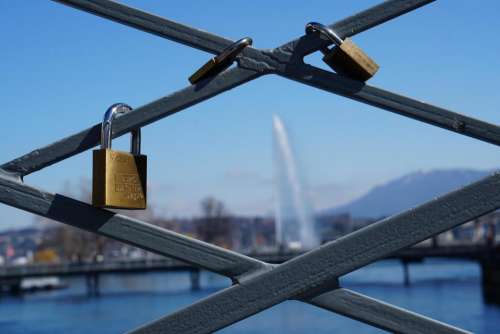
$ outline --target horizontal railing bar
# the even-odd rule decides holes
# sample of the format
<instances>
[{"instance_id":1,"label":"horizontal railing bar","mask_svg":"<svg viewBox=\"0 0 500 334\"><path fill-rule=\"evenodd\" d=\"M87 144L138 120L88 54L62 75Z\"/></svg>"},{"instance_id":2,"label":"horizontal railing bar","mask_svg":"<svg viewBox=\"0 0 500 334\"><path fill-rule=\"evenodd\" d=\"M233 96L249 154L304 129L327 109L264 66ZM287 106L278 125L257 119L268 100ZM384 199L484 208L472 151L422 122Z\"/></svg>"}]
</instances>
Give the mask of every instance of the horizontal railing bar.
<instances>
[{"instance_id":1,"label":"horizontal railing bar","mask_svg":"<svg viewBox=\"0 0 500 334\"><path fill-rule=\"evenodd\" d=\"M477 182L412 209L368 226L291 260L268 271L244 281L244 283L230 287L172 314L132 331L132 333L188 333L192 334L209 333L223 328L288 299L314 291L318 292L329 290L336 278L375 261L400 249L412 245L499 208L500 208L500 173L496 173Z\"/></svg>"},{"instance_id":2,"label":"horizontal railing bar","mask_svg":"<svg viewBox=\"0 0 500 334\"><path fill-rule=\"evenodd\" d=\"M216 35L175 22L114 1L104 0L53 0L55 1L83 11L132 27L191 47L215 54L220 52L232 43L232 41Z\"/></svg>"},{"instance_id":3,"label":"horizontal railing bar","mask_svg":"<svg viewBox=\"0 0 500 334\"><path fill-rule=\"evenodd\" d=\"M173 114L235 87L255 78L261 75L255 71L239 68L233 68L212 79L195 86L189 86L172 94L135 109L117 118L113 123L113 138L118 137L136 128L141 127ZM4 164L0 168L12 173L17 173L24 176L94 147L99 143L101 124L99 123L89 128L44 147L40 148Z\"/></svg>"},{"instance_id":4,"label":"horizontal railing bar","mask_svg":"<svg viewBox=\"0 0 500 334\"><path fill-rule=\"evenodd\" d=\"M13 180L0 176L0 202L75 227L94 233L103 235L150 251L158 254L174 258L231 278L237 282L243 277L249 277L272 268L268 264L250 257L224 249L144 222L107 211L95 208L89 205L67 197L52 194ZM341 304L350 299L348 295L339 300L328 298L328 303L323 299L304 299L305 302L335 311L342 308ZM364 306L360 309L355 305L351 310L343 311L343 314L353 318L362 313ZM398 328L384 322L370 317L370 323L377 323L378 327L393 330ZM371 305L378 303L363 295L356 295L356 301L364 300ZM364 317L357 317L356 320L365 321ZM351 304L356 304L354 300ZM432 326L433 322L427 326Z\"/></svg>"},{"instance_id":5,"label":"horizontal railing bar","mask_svg":"<svg viewBox=\"0 0 500 334\"><path fill-rule=\"evenodd\" d=\"M287 67L287 71L278 74L282 75L290 79L370 105L436 126L467 136L496 145L500 145L500 127L489 123L419 101L355 81L321 69L308 65L299 66L293 67Z\"/></svg>"}]
</instances>

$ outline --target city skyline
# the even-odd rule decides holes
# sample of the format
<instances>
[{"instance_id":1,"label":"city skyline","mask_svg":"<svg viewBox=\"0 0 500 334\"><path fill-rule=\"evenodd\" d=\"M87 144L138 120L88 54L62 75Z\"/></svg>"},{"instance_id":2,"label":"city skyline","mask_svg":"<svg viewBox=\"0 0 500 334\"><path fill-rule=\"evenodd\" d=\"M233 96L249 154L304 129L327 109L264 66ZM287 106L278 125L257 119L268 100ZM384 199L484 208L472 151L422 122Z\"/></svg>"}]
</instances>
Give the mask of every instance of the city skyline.
<instances>
[{"instance_id":1,"label":"city skyline","mask_svg":"<svg viewBox=\"0 0 500 334\"><path fill-rule=\"evenodd\" d=\"M461 167L485 170L497 168L500 158L494 151L495 147L408 119L272 76L263 78L182 112L143 129L143 152L149 156L151 203L159 206L166 216L197 215L200 200L207 195L218 197L234 214L268 214L273 210L271 115L276 112L286 121L306 176L314 206L318 209L342 204L365 192L373 186L416 170ZM5 39L6 46L0 67L7 79L3 116L4 139L1 144L3 162L99 122L108 106L116 102L126 102L136 107L187 86L187 77L211 56L50 2L0 2L4 20L1 24L12 27ZM498 47L490 44L500 27L494 16L500 5L486 0L480 9L470 2L459 1L452 3L438 2L354 38L381 66L380 72L369 83L497 124L499 119L496 109L500 98L494 91L500 62L497 58ZM312 20L328 23L377 3L377 1L344 2L336 11L317 9L333 7L325 1L311 7L300 3L282 9L279 4L266 4L268 11L259 11L259 5L241 5L237 13L228 5L199 4L197 10L190 5L126 1L133 6L234 39L251 35L257 48L277 45L303 33L303 25ZM84 153L26 178L30 183L51 191L64 193L67 183L78 186L80 180L91 180L91 152ZM32 216L2 205L0 229L30 224ZM482 62L469 63L478 52L463 41L471 41L488 49ZM325 68L318 53L304 60ZM117 148L125 148L128 138L122 137L115 143ZM197 12L207 13L201 18Z\"/></svg>"}]
</instances>

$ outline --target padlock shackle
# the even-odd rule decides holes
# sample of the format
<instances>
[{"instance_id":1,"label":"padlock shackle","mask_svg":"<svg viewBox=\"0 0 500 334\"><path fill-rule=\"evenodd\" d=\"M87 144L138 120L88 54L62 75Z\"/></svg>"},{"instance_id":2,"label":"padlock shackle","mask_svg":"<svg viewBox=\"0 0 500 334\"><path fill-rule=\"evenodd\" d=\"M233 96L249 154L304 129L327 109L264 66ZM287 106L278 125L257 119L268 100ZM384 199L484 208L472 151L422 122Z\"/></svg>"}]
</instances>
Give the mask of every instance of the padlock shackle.
<instances>
[{"instance_id":1,"label":"padlock shackle","mask_svg":"<svg viewBox=\"0 0 500 334\"><path fill-rule=\"evenodd\" d=\"M306 34L310 34L316 32L316 31L325 36L334 43L338 46L343 43L343 41L341 37L337 35L337 34L333 29L326 25L316 22L310 22L306 24L305 29Z\"/></svg>"},{"instance_id":2,"label":"padlock shackle","mask_svg":"<svg viewBox=\"0 0 500 334\"><path fill-rule=\"evenodd\" d=\"M216 62L223 62L227 60L229 60L237 56L246 46L250 46L253 42L251 38L249 37L244 37L231 44L215 57Z\"/></svg>"},{"instance_id":3,"label":"padlock shackle","mask_svg":"<svg viewBox=\"0 0 500 334\"><path fill-rule=\"evenodd\" d=\"M105 113L102 124L101 129L101 149L112 149L112 125L113 121L118 114L123 114L129 112L133 110L129 105L122 103L116 103L109 107ZM141 133L140 128L131 131L131 153L135 155L139 155L141 148Z\"/></svg>"},{"instance_id":4,"label":"padlock shackle","mask_svg":"<svg viewBox=\"0 0 500 334\"><path fill-rule=\"evenodd\" d=\"M141 153L141 131L139 127L138 129L131 130L131 153L134 155L140 155Z\"/></svg>"}]
</instances>

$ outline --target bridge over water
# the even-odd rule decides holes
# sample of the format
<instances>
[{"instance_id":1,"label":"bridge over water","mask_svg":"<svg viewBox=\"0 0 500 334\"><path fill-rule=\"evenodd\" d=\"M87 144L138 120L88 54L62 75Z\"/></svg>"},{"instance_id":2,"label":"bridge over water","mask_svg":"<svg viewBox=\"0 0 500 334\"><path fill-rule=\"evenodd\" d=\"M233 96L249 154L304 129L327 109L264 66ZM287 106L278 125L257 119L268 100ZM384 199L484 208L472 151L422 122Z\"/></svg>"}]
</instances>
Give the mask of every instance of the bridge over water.
<instances>
[{"instance_id":1,"label":"bridge over water","mask_svg":"<svg viewBox=\"0 0 500 334\"><path fill-rule=\"evenodd\" d=\"M72 263L50 264L36 264L21 266L8 266L0 267L0 286L3 290L7 290L15 293L20 291L21 281L26 278L57 276L57 277L76 276L85 277L89 294L99 294L99 276L105 274L124 274L146 272L159 272L182 271L189 272L190 276L192 289L200 289L200 268L172 258L149 258L151 259ZM468 243L456 243L437 247L429 246L416 246L403 249L382 259L395 259L400 260L403 266L404 281L406 285L410 284L409 264L413 262L421 262L427 258L436 258L459 259L477 261L481 267L483 292L487 301L500 303L500 268L499 264L500 254L500 244L492 245ZM245 254L268 263L280 264L304 253L303 251L285 252L251 253Z\"/></svg>"}]
</instances>

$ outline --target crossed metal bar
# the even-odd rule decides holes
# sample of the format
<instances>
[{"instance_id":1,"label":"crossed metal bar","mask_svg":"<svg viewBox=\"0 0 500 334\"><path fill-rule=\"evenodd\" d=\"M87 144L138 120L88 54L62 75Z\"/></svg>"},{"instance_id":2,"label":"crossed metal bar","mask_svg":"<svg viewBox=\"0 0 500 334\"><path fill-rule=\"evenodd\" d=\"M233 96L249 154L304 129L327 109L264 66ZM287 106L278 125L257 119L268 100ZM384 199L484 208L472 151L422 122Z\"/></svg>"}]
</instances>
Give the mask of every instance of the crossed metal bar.
<instances>
[{"instance_id":1,"label":"crossed metal bar","mask_svg":"<svg viewBox=\"0 0 500 334\"><path fill-rule=\"evenodd\" d=\"M128 243L159 254L175 258L231 278L234 285L186 308L132 331L134 333L210 333L289 299L297 299L389 331L401 333L467 333L465 331L340 287L337 281L339 277L401 249L500 208L500 174L496 174L416 208L371 225L278 266L269 264L147 223L105 210L95 208L85 203L57 194L52 194L25 184L20 181L24 176L98 145L100 138L100 123L90 128L15 159L0 166L0 202L70 225ZM262 50L247 47L237 59L238 66L141 107L117 119L113 129L113 138L122 135L136 128L144 126L266 74L275 74L371 105L497 145L500 145L500 127L380 89L304 64L303 57L330 43L309 34L274 49ZM58 0L63 3L74 7L192 47L216 54L231 44L230 40L107 0ZM351 36L434 1L432 0L390 0L331 25L341 37Z\"/></svg>"}]
</instances>

